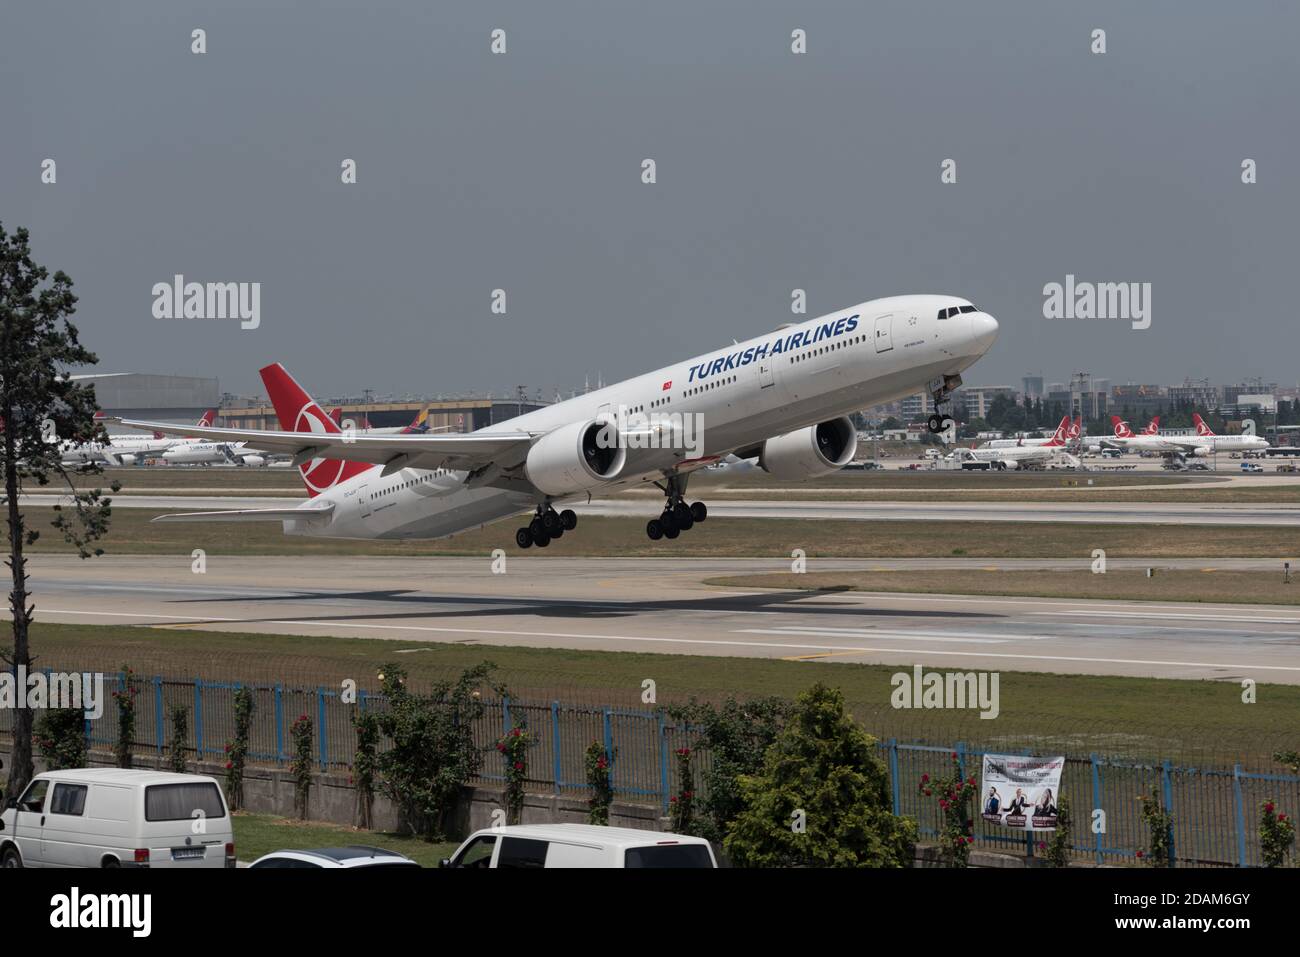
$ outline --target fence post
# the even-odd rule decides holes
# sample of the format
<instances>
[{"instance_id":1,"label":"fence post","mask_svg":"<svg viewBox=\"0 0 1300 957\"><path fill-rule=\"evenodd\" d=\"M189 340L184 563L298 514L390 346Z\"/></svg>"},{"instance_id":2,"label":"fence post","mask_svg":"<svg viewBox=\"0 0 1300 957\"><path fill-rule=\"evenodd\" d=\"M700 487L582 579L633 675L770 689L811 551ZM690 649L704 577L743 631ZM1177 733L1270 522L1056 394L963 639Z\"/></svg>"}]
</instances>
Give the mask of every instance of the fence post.
<instances>
[{"instance_id":1,"label":"fence post","mask_svg":"<svg viewBox=\"0 0 1300 957\"><path fill-rule=\"evenodd\" d=\"M507 735L511 730L513 725L510 707L510 701L508 696L503 695L502 700L502 709L503 735Z\"/></svg>"},{"instance_id":2,"label":"fence post","mask_svg":"<svg viewBox=\"0 0 1300 957\"><path fill-rule=\"evenodd\" d=\"M163 752L164 710L162 677L156 674L153 678L155 694L155 743L157 755L161 756Z\"/></svg>"},{"instance_id":3,"label":"fence post","mask_svg":"<svg viewBox=\"0 0 1300 957\"><path fill-rule=\"evenodd\" d=\"M559 721L559 700L553 700L551 704L551 716L553 751L553 767L554 787L557 794L562 790L562 742Z\"/></svg>"},{"instance_id":4,"label":"fence post","mask_svg":"<svg viewBox=\"0 0 1300 957\"><path fill-rule=\"evenodd\" d=\"M1168 867L1175 868L1175 852L1174 829L1172 818L1173 803L1172 798L1172 780L1170 763L1167 759L1162 766L1162 797L1165 810L1171 814L1171 822L1168 828L1167 835L1169 847L1169 856Z\"/></svg>"},{"instance_id":5,"label":"fence post","mask_svg":"<svg viewBox=\"0 0 1300 957\"><path fill-rule=\"evenodd\" d=\"M1238 867L1247 867L1246 852L1246 840L1243 796L1241 782L1241 764L1235 764L1233 771L1233 786L1237 842L1238 850Z\"/></svg>"},{"instance_id":6,"label":"fence post","mask_svg":"<svg viewBox=\"0 0 1300 957\"><path fill-rule=\"evenodd\" d=\"M274 713L276 726L275 730L276 746L276 760L278 764L283 764L284 760L283 739L283 718L282 695L282 685L278 684L274 686Z\"/></svg>"},{"instance_id":7,"label":"fence post","mask_svg":"<svg viewBox=\"0 0 1300 957\"><path fill-rule=\"evenodd\" d=\"M328 743L326 717L326 688L320 685L317 689L318 707L318 737L319 759L322 772L328 768Z\"/></svg>"},{"instance_id":8,"label":"fence post","mask_svg":"<svg viewBox=\"0 0 1300 957\"><path fill-rule=\"evenodd\" d=\"M606 753L608 757L610 765L610 782L612 788L614 780L615 759L612 740L611 712L609 706L603 709L603 731Z\"/></svg>"},{"instance_id":9,"label":"fence post","mask_svg":"<svg viewBox=\"0 0 1300 957\"><path fill-rule=\"evenodd\" d=\"M891 738L888 743L889 753L889 768L892 785L891 789L892 795L892 810L895 815L900 814L900 786L898 752L898 746L896 738Z\"/></svg>"},{"instance_id":10,"label":"fence post","mask_svg":"<svg viewBox=\"0 0 1300 957\"><path fill-rule=\"evenodd\" d=\"M661 707L657 710L658 718L659 761L660 771L660 793L662 806L667 812L670 798L669 767L669 751L663 711Z\"/></svg>"},{"instance_id":11,"label":"fence post","mask_svg":"<svg viewBox=\"0 0 1300 957\"><path fill-rule=\"evenodd\" d=\"M959 780L965 780L965 743L960 741L956 743L954 750L957 756L958 771Z\"/></svg>"},{"instance_id":12,"label":"fence post","mask_svg":"<svg viewBox=\"0 0 1300 957\"><path fill-rule=\"evenodd\" d=\"M195 729L195 738L197 757L198 761L202 763L204 755L202 694L203 684L202 678L196 677L194 683Z\"/></svg>"},{"instance_id":13,"label":"fence post","mask_svg":"<svg viewBox=\"0 0 1300 957\"><path fill-rule=\"evenodd\" d=\"M1090 755L1093 799L1093 812L1101 808L1101 798L1099 764L1098 756L1094 753ZM1094 829L1094 840L1096 861L1099 866L1104 860L1102 840L1102 832ZM1089 814L1089 826L1093 827L1093 815Z\"/></svg>"}]
</instances>

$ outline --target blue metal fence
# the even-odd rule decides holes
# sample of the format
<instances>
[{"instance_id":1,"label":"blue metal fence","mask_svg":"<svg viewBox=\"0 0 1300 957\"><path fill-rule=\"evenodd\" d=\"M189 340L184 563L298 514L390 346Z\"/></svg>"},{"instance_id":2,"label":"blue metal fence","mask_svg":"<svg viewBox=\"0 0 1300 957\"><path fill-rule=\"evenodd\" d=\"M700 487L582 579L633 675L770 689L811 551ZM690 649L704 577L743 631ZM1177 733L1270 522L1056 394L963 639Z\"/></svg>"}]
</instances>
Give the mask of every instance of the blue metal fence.
<instances>
[{"instance_id":1,"label":"blue metal fence","mask_svg":"<svg viewBox=\"0 0 1300 957\"><path fill-rule=\"evenodd\" d=\"M1072 802L1074 855L1100 863L1132 860L1147 843L1139 796L1156 794L1173 816L1174 863L1203 866L1249 866L1261 864L1257 827L1260 804L1271 799L1292 813L1300 812L1300 777L1228 767L1186 767L1090 754L1067 755L1059 793ZM591 742L601 742L615 756L611 768L616 797L667 807L671 795L681 790L674 751L695 745L696 733L672 720L662 708L636 709L569 704L558 700L485 699L484 716L472 727L473 740L486 754L477 783L500 782L505 775L493 745L509 729L523 724L533 736L527 763L530 789L577 795L586 792L585 753ZM355 703L344 700L337 689L157 677L137 679L136 750L161 755L167 746L169 708L180 705L190 709L189 746L201 760L223 760L227 742L234 736L234 691L247 686L255 699L249 758L256 763L286 765L291 758L286 744L290 727L300 714L313 718L320 769L347 770L355 754L354 710L386 708L383 695L358 690ZM923 835L937 834L940 819L936 800L919 794L921 775L946 776L955 753L964 777L978 775L984 751L956 744L906 743L891 739L878 743L889 772L894 812L916 819ZM977 818L974 835L979 846L1034 855L1036 834L1012 832ZM86 723L90 746L110 749L117 739L117 710L108 702L101 717ZM697 790L709 766L708 751L696 751ZM11 713L0 711L0 733L8 732ZM125 675L118 675L117 688L126 690Z\"/></svg>"}]
</instances>

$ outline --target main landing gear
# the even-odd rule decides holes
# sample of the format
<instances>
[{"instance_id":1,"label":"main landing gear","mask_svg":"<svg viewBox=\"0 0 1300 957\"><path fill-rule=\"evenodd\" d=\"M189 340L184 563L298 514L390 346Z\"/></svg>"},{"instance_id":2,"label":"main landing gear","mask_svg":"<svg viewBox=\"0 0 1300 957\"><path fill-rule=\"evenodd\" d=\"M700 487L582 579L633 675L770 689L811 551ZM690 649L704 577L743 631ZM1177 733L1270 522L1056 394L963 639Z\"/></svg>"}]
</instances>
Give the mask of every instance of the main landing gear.
<instances>
[{"instance_id":1,"label":"main landing gear","mask_svg":"<svg viewBox=\"0 0 1300 957\"><path fill-rule=\"evenodd\" d=\"M658 540L662 538L676 539L681 532L689 530L697 523L705 521L707 517L707 506L702 502L695 502L688 505L683 501L679 500L669 504L659 518L650 520L646 527L647 536L652 540Z\"/></svg>"},{"instance_id":2,"label":"main landing gear","mask_svg":"<svg viewBox=\"0 0 1300 957\"><path fill-rule=\"evenodd\" d=\"M646 527L647 537L656 541L662 538L676 539L681 532L690 530L695 524L705 521L707 517L707 506L702 502L686 503L684 499L685 487L685 478L675 475L669 477L667 487L663 486L667 499L664 511L659 518L650 520Z\"/></svg>"},{"instance_id":3,"label":"main landing gear","mask_svg":"<svg viewBox=\"0 0 1300 957\"><path fill-rule=\"evenodd\" d=\"M544 506L539 506L536 515L529 525L518 529L515 536L517 545L521 548L527 548L531 546L547 547L553 539L558 539L567 531L573 530L577 524L577 516L573 510L568 509L558 512L548 503Z\"/></svg>"}]
</instances>

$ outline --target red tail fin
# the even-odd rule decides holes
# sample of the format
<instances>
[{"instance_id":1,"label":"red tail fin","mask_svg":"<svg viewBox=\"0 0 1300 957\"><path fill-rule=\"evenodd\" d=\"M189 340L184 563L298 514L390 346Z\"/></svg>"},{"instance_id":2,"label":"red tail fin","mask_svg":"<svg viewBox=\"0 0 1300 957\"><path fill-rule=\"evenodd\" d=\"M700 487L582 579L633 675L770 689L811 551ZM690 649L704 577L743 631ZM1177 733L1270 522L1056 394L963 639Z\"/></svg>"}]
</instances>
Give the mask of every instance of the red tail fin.
<instances>
[{"instance_id":1,"label":"red tail fin","mask_svg":"<svg viewBox=\"0 0 1300 957\"><path fill-rule=\"evenodd\" d=\"M194 424L198 427L210 427L214 424L217 412L216 408L212 408L205 411L199 420Z\"/></svg>"},{"instance_id":2,"label":"red tail fin","mask_svg":"<svg viewBox=\"0 0 1300 957\"><path fill-rule=\"evenodd\" d=\"M309 396L280 363L274 363L259 370L283 431L306 432L321 434L343 434L341 430L331 417ZM340 460L314 459L298 467L309 495L313 497L340 483L374 467L370 464Z\"/></svg>"},{"instance_id":3,"label":"red tail fin","mask_svg":"<svg viewBox=\"0 0 1300 957\"><path fill-rule=\"evenodd\" d=\"M1074 439L1080 438L1082 434L1082 416L1078 416L1070 425L1067 438Z\"/></svg>"},{"instance_id":4,"label":"red tail fin","mask_svg":"<svg viewBox=\"0 0 1300 957\"><path fill-rule=\"evenodd\" d=\"M1201 417L1198 413L1193 413L1193 420L1196 432L1198 436L1203 436L1208 437L1216 435L1205 421Z\"/></svg>"},{"instance_id":5,"label":"red tail fin","mask_svg":"<svg viewBox=\"0 0 1300 957\"><path fill-rule=\"evenodd\" d=\"M1117 416L1112 415L1111 419L1114 429L1115 436L1119 438L1128 438L1133 436L1128 424L1122 420Z\"/></svg>"},{"instance_id":6,"label":"red tail fin","mask_svg":"<svg viewBox=\"0 0 1300 957\"><path fill-rule=\"evenodd\" d=\"M1148 425L1144 428L1140 434L1145 435L1158 435L1159 431L1159 415L1151 419Z\"/></svg>"}]
</instances>

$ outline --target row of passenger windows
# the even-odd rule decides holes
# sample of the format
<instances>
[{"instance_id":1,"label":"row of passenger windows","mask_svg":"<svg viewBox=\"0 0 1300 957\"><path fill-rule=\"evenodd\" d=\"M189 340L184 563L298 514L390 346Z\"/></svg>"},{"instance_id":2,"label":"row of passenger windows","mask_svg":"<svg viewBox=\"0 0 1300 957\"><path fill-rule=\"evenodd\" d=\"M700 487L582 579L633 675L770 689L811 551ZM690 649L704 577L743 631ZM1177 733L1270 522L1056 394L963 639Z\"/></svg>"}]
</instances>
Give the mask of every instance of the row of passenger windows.
<instances>
[{"instance_id":1,"label":"row of passenger windows","mask_svg":"<svg viewBox=\"0 0 1300 957\"><path fill-rule=\"evenodd\" d=\"M380 497L389 495L399 490L430 482L434 479L450 473L450 470L444 469L438 469L430 472L420 478L396 484L375 493L370 496L370 500L375 500Z\"/></svg>"},{"instance_id":2,"label":"row of passenger windows","mask_svg":"<svg viewBox=\"0 0 1300 957\"><path fill-rule=\"evenodd\" d=\"M813 356L823 354L833 350L844 348L850 345L861 343L867 341L866 335L859 335L840 342L834 343L830 345L817 348L801 354L790 356L789 360L791 364L804 361Z\"/></svg>"},{"instance_id":3,"label":"row of passenger windows","mask_svg":"<svg viewBox=\"0 0 1300 957\"><path fill-rule=\"evenodd\" d=\"M977 307L969 304L964 306L955 306L939 310L937 318L943 320L955 315L960 314L970 313L978 311Z\"/></svg>"},{"instance_id":4,"label":"row of passenger windows","mask_svg":"<svg viewBox=\"0 0 1300 957\"><path fill-rule=\"evenodd\" d=\"M701 393L705 391L717 388L723 385L733 383L738 380L738 376L732 375L689 389L683 391L682 396L684 397Z\"/></svg>"}]
</instances>

